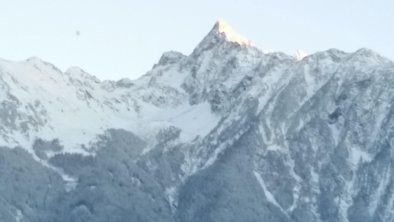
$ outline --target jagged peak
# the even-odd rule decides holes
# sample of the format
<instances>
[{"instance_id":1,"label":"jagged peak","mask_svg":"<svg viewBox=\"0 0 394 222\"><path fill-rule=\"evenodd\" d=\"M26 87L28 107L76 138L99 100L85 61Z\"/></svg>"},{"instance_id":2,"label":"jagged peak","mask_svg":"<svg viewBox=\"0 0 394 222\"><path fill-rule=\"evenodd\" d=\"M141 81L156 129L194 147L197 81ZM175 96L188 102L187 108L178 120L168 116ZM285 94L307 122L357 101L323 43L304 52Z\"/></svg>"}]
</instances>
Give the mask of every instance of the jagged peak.
<instances>
[{"instance_id":1,"label":"jagged peak","mask_svg":"<svg viewBox=\"0 0 394 222\"><path fill-rule=\"evenodd\" d=\"M81 68L76 66L71 66L73 67L70 67L64 72L69 74L80 73L88 73Z\"/></svg>"},{"instance_id":2,"label":"jagged peak","mask_svg":"<svg viewBox=\"0 0 394 222\"><path fill-rule=\"evenodd\" d=\"M25 62L32 64L39 65L39 64L44 65L54 66L53 64L44 60L39 57L35 56L32 56L25 60Z\"/></svg>"},{"instance_id":3,"label":"jagged peak","mask_svg":"<svg viewBox=\"0 0 394 222\"><path fill-rule=\"evenodd\" d=\"M371 64L373 63L376 65L380 64L387 63L393 64L393 61L381 55L375 51L371 49L367 48L361 48L359 49L353 53L350 54L349 59L349 60L361 62L366 62Z\"/></svg>"},{"instance_id":4,"label":"jagged peak","mask_svg":"<svg viewBox=\"0 0 394 222\"><path fill-rule=\"evenodd\" d=\"M164 53L163 53L158 63L159 65L163 65L175 63L181 60L186 57L186 56L179 52L175 51L168 51Z\"/></svg>"},{"instance_id":5,"label":"jagged peak","mask_svg":"<svg viewBox=\"0 0 394 222\"><path fill-rule=\"evenodd\" d=\"M221 19L219 19L215 24L211 32L215 32L214 33L219 35L225 39L225 40L242 45L248 45L248 46L252 45L252 44L251 40L248 39L237 33L228 23Z\"/></svg>"},{"instance_id":6,"label":"jagged peak","mask_svg":"<svg viewBox=\"0 0 394 222\"><path fill-rule=\"evenodd\" d=\"M309 55L302 50L301 49L297 49L294 54L293 56L296 60L300 61L307 56Z\"/></svg>"},{"instance_id":7,"label":"jagged peak","mask_svg":"<svg viewBox=\"0 0 394 222\"><path fill-rule=\"evenodd\" d=\"M196 56L200 56L202 52L223 45L223 43L230 43L235 45L244 46L252 46L251 41L240 35L231 28L232 27L222 20L218 20L210 31L203 39L194 50L190 58L194 59Z\"/></svg>"},{"instance_id":8,"label":"jagged peak","mask_svg":"<svg viewBox=\"0 0 394 222\"><path fill-rule=\"evenodd\" d=\"M32 56L22 62L25 62L29 64L31 64L37 67L49 67L49 68L54 70L58 73L62 73L62 71L57 67L53 64L44 60L39 57L35 56Z\"/></svg>"},{"instance_id":9,"label":"jagged peak","mask_svg":"<svg viewBox=\"0 0 394 222\"><path fill-rule=\"evenodd\" d=\"M75 66L73 66L69 68L65 71L65 73L73 78L80 79L88 79L93 81L97 83L98 83L102 82L95 76L88 73L84 70L82 68Z\"/></svg>"}]
</instances>

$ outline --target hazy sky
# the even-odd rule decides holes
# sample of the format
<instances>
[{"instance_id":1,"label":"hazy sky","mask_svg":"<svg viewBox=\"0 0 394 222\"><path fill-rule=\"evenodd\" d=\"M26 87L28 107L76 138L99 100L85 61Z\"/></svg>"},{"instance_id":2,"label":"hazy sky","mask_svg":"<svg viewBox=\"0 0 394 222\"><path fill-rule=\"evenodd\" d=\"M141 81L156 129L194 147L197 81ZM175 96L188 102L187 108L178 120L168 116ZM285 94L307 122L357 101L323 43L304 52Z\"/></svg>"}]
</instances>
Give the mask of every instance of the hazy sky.
<instances>
[{"instance_id":1,"label":"hazy sky","mask_svg":"<svg viewBox=\"0 0 394 222\"><path fill-rule=\"evenodd\" d=\"M102 79L118 79L122 77L136 78L147 71L156 63L163 52L170 50L176 50L188 55L212 27L218 18L224 19L239 33L253 41L254 45L262 49L270 49L292 54L297 48L310 53L335 47L347 51L353 51L361 47L368 47L394 60L394 1L390 0L269 0L200 0L196 1L178 0L36 0L0 0L0 57L5 59L22 60L32 56L37 56L56 65L63 70L71 66L78 66Z\"/></svg>"}]
</instances>

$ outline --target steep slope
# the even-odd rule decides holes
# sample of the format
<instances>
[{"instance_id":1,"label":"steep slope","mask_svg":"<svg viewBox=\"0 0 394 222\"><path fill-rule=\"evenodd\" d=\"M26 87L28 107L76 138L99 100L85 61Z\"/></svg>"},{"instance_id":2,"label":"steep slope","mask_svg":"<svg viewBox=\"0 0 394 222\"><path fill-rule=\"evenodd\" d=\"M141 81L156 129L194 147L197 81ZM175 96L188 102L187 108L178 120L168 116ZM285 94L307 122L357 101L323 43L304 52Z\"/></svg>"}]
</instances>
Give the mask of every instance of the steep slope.
<instances>
[{"instance_id":1,"label":"steep slope","mask_svg":"<svg viewBox=\"0 0 394 222\"><path fill-rule=\"evenodd\" d=\"M211 221L289 221L293 222L340 221L347 222L370 221L394 221L394 192L392 166L393 156L392 151L394 63L368 49L361 49L351 54L333 49L306 56L299 53L294 57L281 53L264 53L252 45L250 41L236 33L224 21L219 21L188 57L177 52L166 52L149 72L137 80L101 81L78 68L72 68L63 73L52 65L35 58L20 62L0 61L1 104L0 109L0 146L0 175L0 216L5 221Z\"/></svg>"}]
</instances>

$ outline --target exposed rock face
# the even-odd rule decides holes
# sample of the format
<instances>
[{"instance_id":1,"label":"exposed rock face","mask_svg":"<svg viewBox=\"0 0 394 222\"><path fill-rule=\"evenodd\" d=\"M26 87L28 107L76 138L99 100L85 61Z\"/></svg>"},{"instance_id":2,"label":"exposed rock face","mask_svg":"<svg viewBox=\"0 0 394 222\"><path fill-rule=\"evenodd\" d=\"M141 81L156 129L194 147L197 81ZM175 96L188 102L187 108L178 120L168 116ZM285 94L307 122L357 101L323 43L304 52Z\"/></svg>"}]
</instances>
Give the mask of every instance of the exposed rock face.
<instances>
[{"instance_id":1,"label":"exposed rock face","mask_svg":"<svg viewBox=\"0 0 394 222\"><path fill-rule=\"evenodd\" d=\"M361 49L351 54L333 49L313 54L300 59L281 53L265 53L243 41L234 41L239 37L218 23L189 56L174 52L165 53L151 71L138 80L101 81L78 68L73 68L63 73L52 65L35 58L22 62L0 61L0 154L0 220L9 222L132 221L197 221L346 222L383 222L394 221L394 174L393 170L394 122L394 63L367 49Z\"/></svg>"}]
</instances>

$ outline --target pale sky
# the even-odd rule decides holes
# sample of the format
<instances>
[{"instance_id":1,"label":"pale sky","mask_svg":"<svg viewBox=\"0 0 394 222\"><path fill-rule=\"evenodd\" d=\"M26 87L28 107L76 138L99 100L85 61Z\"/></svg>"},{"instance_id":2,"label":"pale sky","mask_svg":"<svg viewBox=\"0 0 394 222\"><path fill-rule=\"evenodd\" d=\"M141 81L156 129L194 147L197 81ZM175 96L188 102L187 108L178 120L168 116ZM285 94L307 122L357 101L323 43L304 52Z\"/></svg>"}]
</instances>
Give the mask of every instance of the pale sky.
<instances>
[{"instance_id":1,"label":"pale sky","mask_svg":"<svg viewBox=\"0 0 394 222\"><path fill-rule=\"evenodd\" d=\"M259 48L285 52L292 55L297 48L309 53L335 48L347 51L354 51L362 47L370 48L394 60L394 1L390 0L260 0L201 0L195 1L177 0L30 0L0 0L0 58L12 60L23 60L35 55L65 71L69 66L78 66L102 79L136 78L146 73L165 51L174 50L189 54L208 32L219 18L228 22L237 32L251 40Z\"/></svg>"}]
</instances>

